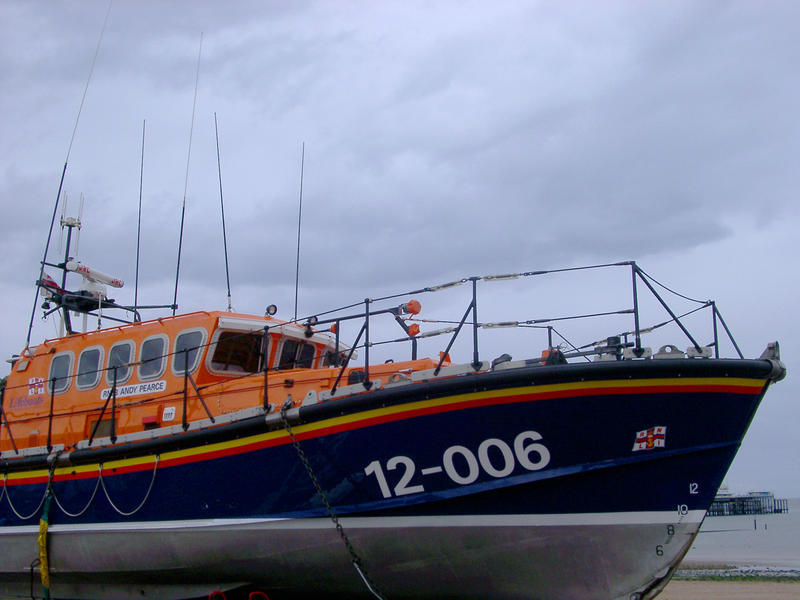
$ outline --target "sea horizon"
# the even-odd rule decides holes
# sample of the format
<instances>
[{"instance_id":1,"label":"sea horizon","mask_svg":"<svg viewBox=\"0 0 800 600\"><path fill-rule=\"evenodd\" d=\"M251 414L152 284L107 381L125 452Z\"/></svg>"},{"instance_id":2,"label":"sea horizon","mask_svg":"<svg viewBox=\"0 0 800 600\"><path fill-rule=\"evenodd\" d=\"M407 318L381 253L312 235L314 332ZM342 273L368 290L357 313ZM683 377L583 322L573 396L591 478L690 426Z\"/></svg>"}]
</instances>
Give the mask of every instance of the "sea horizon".
<instances>
[{"instance_id":1,"label":"sea horizon","mask_svg":"<svg viewBox=\"0 0 800 600\"><path fill-rule=\"evenodd\" d=\"M706 517L689 551L681 563L683 568L691 568L698 565L726 565L762 571L766 570L778 572L800 572L800 498L789 498L789 509L787 513Z\"/></svg>"}]
</instances>

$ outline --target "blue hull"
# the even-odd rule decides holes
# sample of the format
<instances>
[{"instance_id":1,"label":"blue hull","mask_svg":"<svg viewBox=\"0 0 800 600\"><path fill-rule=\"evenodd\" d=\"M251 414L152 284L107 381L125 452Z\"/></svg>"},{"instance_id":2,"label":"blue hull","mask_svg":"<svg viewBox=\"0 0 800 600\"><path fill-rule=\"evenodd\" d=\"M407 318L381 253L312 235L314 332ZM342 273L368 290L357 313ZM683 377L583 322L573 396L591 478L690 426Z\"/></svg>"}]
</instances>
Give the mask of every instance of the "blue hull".
<instances>
[{"instance_id":1,"label":"blue hull","mask_svg":"<svg viewBox=\"0 0 800 600\"><path fill-rule=\"evenodd\" d=\"M417 597L434 582L438 597L538 597L599 597L651 597L686 551L729 466L769 382L770 364L766 361L686 360L525 368L397 387L300 408L288 416L311 473L280 420L261 417L176 439L156 439L120 447L73 451L53 472L51 577L72 593L105 597L86 581L134 586L161 572L165 587L139 590L153 597L227 586L253 582L270 588L355 597L364 591L310 476L315 477L362 559L389 598ZM11 549L0 561L0 589L17 590L36 554L35 530L49 475L48 469L15 470L9 459L0 510L0 543ZM499 559L505 572L482 584L465 573L443 575L442 564L481 571ZM567 556L582 557L567 582L556 572ZM138 543L109 555L125 536ZM418 567L397 567L417 561Z\"/></svg>"}]
</instances>

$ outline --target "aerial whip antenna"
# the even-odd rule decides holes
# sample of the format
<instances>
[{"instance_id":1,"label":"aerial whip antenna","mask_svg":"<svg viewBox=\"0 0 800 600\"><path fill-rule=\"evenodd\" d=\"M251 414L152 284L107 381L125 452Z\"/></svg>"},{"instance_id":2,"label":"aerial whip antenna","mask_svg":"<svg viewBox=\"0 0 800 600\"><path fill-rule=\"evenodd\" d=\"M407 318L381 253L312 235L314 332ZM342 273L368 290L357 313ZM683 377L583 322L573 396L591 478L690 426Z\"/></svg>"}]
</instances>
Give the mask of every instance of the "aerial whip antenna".
<instances>
[{"instance_id":1,"label":"aerial whip antenna","mask_svg":"<svg viewBox=\"0 0 800 600\"><path fill-rule=\"evenodd\" d=\"M296 266L295 296L294 311L294 320L297 320L298 302L299 278L300 243L301 237L302 198L303 192L304 159L304 142L302 143L301 160L301 171L300 184L299 201L298 220L297 243Z\"/></svg>"},{"instance_id":2,"label":"aerial whip antenna","mask_svg":"<svg viewBox=\"0 0 800 600\"><path fill-rule=\"evenodd\" d=\"M36 287L36 291L32 309L26 341L25 349L29 348L34 318L39 298L40 288L39 282L41 282L44 275L44 268L48 253L59 202L61 195L69 158L87 93L105 30L107 25L113 2L113 0L109 0L108 7L101 30L84 89L68 146L64 164L61 175L56 198L51 219L51 222Z\"/></svg>"},{"instance_id":3,"label":"aerial whip antenna","mask_svg":"<svg viewBox=\"0 0 800 600\"><path fill-rule=\"evenodd\" d=\"M218 168L220 199L224 252L227 289L227 298L228 302L227 309L230 313L232 310L230 282L228 258L224 206L220 156L218 130L216 111L214 115L216 144Z\"/></svg>"},{"instance_id":4,"label":"aerial whip antenna","mask_svg":"<svg viewBox=\"0 0 800 600\"><path fill-rule=\"evenodd\" d=\"M82 219L82 215L84 204L84 195L81 191L79 202L78 215L78 223L80 223ZM80 234L82 228L78 227L75 244L75 255L77 256L79 254ZM67 223L62 223L62 230L65 225Z\"/></svg>"},{"instance_id":5,"label":"aerial whip antenna","mask_svg":"<svg viewBox=\"0 0 800 600\"><path fill-rule=\"evenodd\" d=\"M69 196L68 193L64 193L62 197L60 222L63 223L67 213L68 200ZM63 237L64 229L63 224L60 229L59 237L57 246L59 250L63 247Z\"/></svg>"},{"instance_id":6,"label":"aerial whip antenna","mask_svg":"<svg viewBox=\"0 0 800 600\"><path fill-rule=\"evenodd\" d=\"M172 307L172 314L175 315L177 310L177 300L181 255L185 216L186 201L192 141L199 76L200 64L202 49L203 34L201 31L196 73L196 77L189 139L185 177L185 181L182 208L178 250L175 282L174 295Z\"/></svg>"},{"instance_id":7,"label":"aerial whip antenna","mask_svg":"<svg viewBox=\"0 0 800 600\"><path fill-rule=\"evenodd\" d=\"M138 293L139 271L140 248L141 228L142 201L143 179L143 172L145 145L145 136L146 120L143 120L142 137L141 162L140 167L140 179L138 205L137 232L136 261L134 296L134 310L138 305Z\"/></svg>"}]
</instances>

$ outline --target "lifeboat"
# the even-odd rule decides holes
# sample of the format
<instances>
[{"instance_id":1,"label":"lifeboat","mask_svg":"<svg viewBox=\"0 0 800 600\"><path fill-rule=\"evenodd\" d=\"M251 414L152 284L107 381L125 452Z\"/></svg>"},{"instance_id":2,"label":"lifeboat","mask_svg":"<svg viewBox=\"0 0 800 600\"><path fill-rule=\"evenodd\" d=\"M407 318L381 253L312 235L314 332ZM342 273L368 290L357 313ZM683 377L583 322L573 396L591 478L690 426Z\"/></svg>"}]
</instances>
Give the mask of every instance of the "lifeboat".
<instances>
[{"instance_id":1,"label":"lifeboat","mask_svg":"<svg viewBox=\"0 0 800 600\"><path fill-rule=\"evenodd\" d=\"M184 598L256 588L271 597L520 599L533 597L643 599L657 595L687 552L767 388L785 374L776 343L755 359L719 357L719 340L700 346L669 308L669 319L688 335L687 351L668 344L655 351L643 346L638 305L624 312L635 317L632 330L580 348L549 340L525 358L482 359L478 338L489 330L542 324L539 320L486 323L478 321L478 282L513 276L473 277L295 321L224 311L204 311L140 320L138 307L122 307L107 298L101 285L123 283L75 263L62 268L93 283L74 293L49 278L39 278L52 314L89 314L107 319L114 308L134 317L93 331L78 331L67 322L62 336L25 347L15 358L3 392L0 425L0 595L78 598ZM413 298L465 282L472 290L465 313L442 329L421 331L420 303ZM406 356L375 364L369 351L385 341L397 341ZM416 341L437 335L447 342L436 357L418 358ZM382 318L402 326L394 340L376 340L375 323ZM466 340L472 351L467 361L451 361L455 340ZM655 293L648 277L635 263L618 264L628 270ZM345 345L341 333L343 325L355 324L356 336ZM548 273L537 271L512 275L524 279Z\"/></svg>"}]
</instances>

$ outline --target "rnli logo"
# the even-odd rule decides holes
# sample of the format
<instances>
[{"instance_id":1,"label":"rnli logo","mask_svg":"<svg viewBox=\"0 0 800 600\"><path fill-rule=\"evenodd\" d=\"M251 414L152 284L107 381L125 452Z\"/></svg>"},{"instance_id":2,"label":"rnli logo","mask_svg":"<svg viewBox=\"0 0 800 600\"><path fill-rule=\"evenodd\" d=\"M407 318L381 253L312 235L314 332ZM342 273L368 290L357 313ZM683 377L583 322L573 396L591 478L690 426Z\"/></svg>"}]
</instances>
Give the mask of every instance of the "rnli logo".
<instances>
[{"instance_id":1,"label":"rnli logo","mask_svg":"<svg viewBox=\"0 0 800 600\"><path fill-rule=\"evenodd\" d=\"M45 402L45 379L37 377L28 378L27 387L27 395L22 395L10 398L8 408L21 408L37 406ZM20 387L20 390L25 389Z\"/></svg>"},{"instance_id":2,"label":"rnli logo","mask_svg":"<svg viewBox=\"0 0 800 600\"><path fill-rule=\"evenodd\" d=\"M649 450L656 448L664 448L666 440L666 426L655 426L648 429L637 432L632 451Z\"/></svg>"},{"instance_id":3,"label":"rnli logo","mask_svg":"<svg viewBox=\"0 0 800 600\"><path fill-rule=\"evenodd\" d=\"M34 396L44 394L44 378L34 377L28 380L28 396Z\"/></svg>"}]
</instances>

